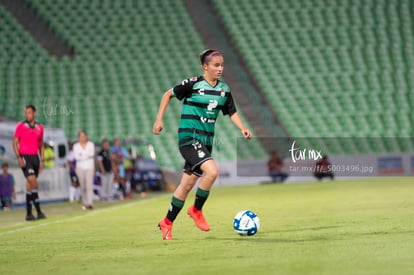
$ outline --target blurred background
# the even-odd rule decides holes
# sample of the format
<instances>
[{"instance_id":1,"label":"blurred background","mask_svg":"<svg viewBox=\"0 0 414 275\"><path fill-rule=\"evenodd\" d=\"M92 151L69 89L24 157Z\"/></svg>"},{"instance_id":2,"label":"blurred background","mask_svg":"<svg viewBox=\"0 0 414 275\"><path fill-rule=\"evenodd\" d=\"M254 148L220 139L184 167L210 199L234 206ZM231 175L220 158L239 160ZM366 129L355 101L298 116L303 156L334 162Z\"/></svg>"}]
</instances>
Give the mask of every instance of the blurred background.
<instances>
[{"instance_id":1,"label":"blurred background","mask_svg":"<svg viewBox=\"0 0 414 275\"><path fill-rule=\"evenodd\" d=\"M172 173L180 172L183 160L177 149L177 132L181 103L173 100L164 119L165 129L161 136L153 136L151 129L163 93L186 78L202 74L197 55L205 48L215 48L223 53L225 60L224 80L230 85L243 119L256 138L238 150L239 131L224 117L217 121L214 156L221 165L221 179L231 178L240 181L234 171L236 161L253 163L266 174L266 161L271 150L279 150L273 138L324 138L316 145L335 160L335 156L352 159L373 154L371 163L378 164L377 154L401 157L401 161L380 162L391 173L414 174L413 144L414 106L414 2L410 0L261 0L257 1L233 0L0 0L0 119L10 127L1 128L2 147L7 148L8 139L17 121L23 120L24 105L33 104L37 107L38 120L50 128L61 129L67 140L76 140L78 131L85 128L91 141L98 143L104 138L128 140L152 145L153 156L161 168ZM149 147L143 145L141 154L146 154ZM290 157L285 149L281 157ZM7 153L5 148L2 154L6 159Z\"/></svg>"}]
</instances>

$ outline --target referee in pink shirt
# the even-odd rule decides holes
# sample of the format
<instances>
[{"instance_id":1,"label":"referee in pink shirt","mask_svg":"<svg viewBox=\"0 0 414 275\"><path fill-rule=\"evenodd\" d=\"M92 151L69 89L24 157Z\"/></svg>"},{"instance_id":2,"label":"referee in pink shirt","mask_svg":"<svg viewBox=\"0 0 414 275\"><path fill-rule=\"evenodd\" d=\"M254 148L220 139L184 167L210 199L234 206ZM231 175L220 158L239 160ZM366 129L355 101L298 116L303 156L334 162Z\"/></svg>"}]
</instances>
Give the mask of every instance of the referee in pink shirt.
<instances>
[{"instance_id":1,"label":"referee in pink shirt","mask_svg":"<svg viewBox=\"0 0 414 275\"><path fill-rule=\"evenodd\" d=\"M18 123L14 135L13 144L13 148L17 158L19 166L21 167L27 181L26 184L26 202L27 212L26 221L34 221L36 218L32 213L32 203L35 207L37 212L37 220L46 218L45 214L41 211L39 201L37 175L42 171L43 167L44 154L43 139L44 129L43 125L35 121L36 113L36 108L32 105L27 105L25 108L25 116L26 120Z\"/></svg>"}]
</instances>

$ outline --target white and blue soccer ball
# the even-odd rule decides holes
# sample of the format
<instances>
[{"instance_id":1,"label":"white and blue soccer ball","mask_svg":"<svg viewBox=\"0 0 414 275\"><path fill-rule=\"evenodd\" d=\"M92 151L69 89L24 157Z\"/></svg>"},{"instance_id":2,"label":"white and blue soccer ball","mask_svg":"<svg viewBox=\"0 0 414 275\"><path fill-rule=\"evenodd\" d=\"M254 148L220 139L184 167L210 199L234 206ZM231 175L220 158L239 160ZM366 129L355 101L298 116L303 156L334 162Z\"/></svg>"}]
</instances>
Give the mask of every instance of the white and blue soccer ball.
<instances>
[{"instance_id":1,"label":"white and blue soccer ball","mask_svg":"<svg viewBox=\"0 0 414 275\"><path fill-rule=\"evenodd\" d=\"M253 212L249 210L245 210L238 212L234 218L233 223L233 227L236 233L237 233L243 236L250 236L255 235L258 231L260 227L260 220L258 216Z\"/></svg>"}]
</instances>

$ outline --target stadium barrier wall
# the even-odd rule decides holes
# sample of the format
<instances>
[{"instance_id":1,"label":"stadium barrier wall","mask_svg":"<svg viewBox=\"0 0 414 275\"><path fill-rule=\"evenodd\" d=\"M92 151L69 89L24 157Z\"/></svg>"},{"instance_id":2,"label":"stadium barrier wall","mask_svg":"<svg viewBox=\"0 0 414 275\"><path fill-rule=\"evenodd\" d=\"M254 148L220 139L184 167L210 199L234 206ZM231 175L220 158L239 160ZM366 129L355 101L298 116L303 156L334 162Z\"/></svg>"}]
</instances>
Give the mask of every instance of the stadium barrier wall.
<instances>
[{"instance_id":1,"label":"stadium barrier wall","mask_svg":"<svg viewBox=\"0 0 414 275\"><path fill-rule=\"evenodd\" d=\"M70 179L68 169L64 167L58 167L50 169L45 168L39 175L38 179L39 189L38 188L40 202L54 201L61 200L67 200L69 196ZM26 193L26 180L21 169L17 168L10 168L9 171L13 176L15 181L15 186L16 200L13 201L13 204L18 204L25 203L26 199L25 195Z\"/></svg>"},{"instance_id":2,"label":"stadium barrier wall","mask_svg":"<svg viewBox=\"0 0 414 275\"><path fill-rule=\"evenodd\" d=\"M330 156L329 160L331 164L331 171L338 177L368 177L391 176L414 176L414 152L412 153L396 153L360 155L346 156L342 155L334 156ZM228 177L260 177L267 176L267 159L261 160L237 160L235 174L229 174ZM284 157L284 171L294 178L307 177L313 177L314 168L318 159L308 159L294 160L289 157Z\"/></svg>"}]
</instances>

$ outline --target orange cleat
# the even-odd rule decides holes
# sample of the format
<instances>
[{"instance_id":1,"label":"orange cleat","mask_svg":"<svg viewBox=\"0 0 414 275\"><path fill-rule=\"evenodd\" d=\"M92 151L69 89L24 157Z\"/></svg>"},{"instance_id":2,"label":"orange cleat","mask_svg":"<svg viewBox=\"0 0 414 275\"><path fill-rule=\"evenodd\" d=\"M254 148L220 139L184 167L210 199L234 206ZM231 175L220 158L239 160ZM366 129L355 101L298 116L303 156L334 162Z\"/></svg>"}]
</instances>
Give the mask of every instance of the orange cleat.
<instances>
[{"instance_id":1,"label":"orange cleat","mask_svg":"<svg viewBox=\"0 0 414 275\"><path fill-rule=\"evenodd\" d=\"M188 215L193 219L195 224L200 230L205 231L209 231L210 229L210 227L204 217L203 214L202 210L197 210L193 204L187 211Z\"/></svg>"},{"instance_id":2,"label":"orange cleat","mask_svg":"<svg viewBox=\"0 0 414 275\"><path fill-rule=\"evenodd\" d=\"M171 240L172 238L172 228L173 224L171 222L168 224L169 223L164 220L167 218L163 218L158 224L159 229L162 231L163 236L163 240Z\"/></svg>"}]
</instances>

